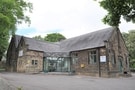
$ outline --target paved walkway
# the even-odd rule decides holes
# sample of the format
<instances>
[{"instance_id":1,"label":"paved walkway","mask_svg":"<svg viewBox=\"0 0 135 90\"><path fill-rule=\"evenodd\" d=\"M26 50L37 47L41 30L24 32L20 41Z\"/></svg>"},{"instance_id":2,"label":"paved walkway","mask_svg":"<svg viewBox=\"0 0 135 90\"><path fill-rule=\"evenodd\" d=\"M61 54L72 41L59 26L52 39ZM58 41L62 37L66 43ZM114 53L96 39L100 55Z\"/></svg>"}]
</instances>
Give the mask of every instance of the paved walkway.
<instances>
[{"instance_id":1,"label":"paved walkway","mask_svg":"<svg viewBox=\"0 0 135 90\"><path fill-rule=\"evenodd\" d=\"M6 80L0 77L0 90L15 90L17 89L13 86Z\"/></svg>"},{"instance_id":2,"label":"paved walkway","mask_svg":"<svg viewBox=\"0 0 135 90\"><path fill-rule=\"evenodd\" d=\"M102 78L86 76L80 76L76 75L72 76L64 75L55 75L37 74L31 74L13 73L0 73L0 76L5 79L9 81L11 84L17 86L15 87L20 87L24 88L21 90L135 90L135 74L133 74L133 77L123 78ZM3 89L6 90L11 90L9 89Z\"/></svg>"}]
</instances>

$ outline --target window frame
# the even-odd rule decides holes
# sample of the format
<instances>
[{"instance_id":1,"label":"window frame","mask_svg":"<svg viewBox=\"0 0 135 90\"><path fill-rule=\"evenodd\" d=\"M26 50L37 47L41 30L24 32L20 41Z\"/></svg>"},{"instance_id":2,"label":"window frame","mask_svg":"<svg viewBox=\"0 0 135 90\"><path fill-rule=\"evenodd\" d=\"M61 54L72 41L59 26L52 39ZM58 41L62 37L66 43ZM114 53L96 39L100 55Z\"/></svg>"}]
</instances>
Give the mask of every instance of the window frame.
<instances>
[{"instance_id":1,"label":"window frame","mask_svg":"<svg viewBox=\"0 0 135 90\"><path fill-rule=\"evenodd\" d=\"M128 57L125 53L125 62L127 68L128 65Z\"/></svg>"},{"instance_id":2,"label":"window frame","mask_svg":"<svg viewBox=\"0 0 135 90\"><path fill-rule=\"evenodd\" d=\"M88 53L88 64L97 64L98 60L98 53L97 49L92 49L94 50L89 50ZM96 60L92 60L91 57L93 57L95 59L96 57ZM91 53L94 51L95 51L95 53Z\"/></svg>"},{"instance_id":3,"label":"window frame","mask_svg":"<svg viewBox=\"0 0 135 90\"><path fill-rule=\"evenodd\" d=\"M38 65L38 60L32 60L31 63L33 65Z\"/></svg>"},{"instance_id":4,"label":"window frame","mask_svg":"<svg viewBox=\"0 0 135 90\"><path fill-rule=\"evenodd\" d=\"M115 53L114 50L111 50L111 52L110 56L112 64L115 65L116 63ZM113 59L112 60L112 58L113 58Z\"/></svg>"},{"instance_id":5,"label":"window frame","mask_svg":"<svg viewBox=\"0 0 135 90\"><path fill-rule=\"evenodd\" d=\"M77 64L78 60L78 53L76 52L75 51L72 55L72 63L73 65Z\"/></svg>"}]
</instances>

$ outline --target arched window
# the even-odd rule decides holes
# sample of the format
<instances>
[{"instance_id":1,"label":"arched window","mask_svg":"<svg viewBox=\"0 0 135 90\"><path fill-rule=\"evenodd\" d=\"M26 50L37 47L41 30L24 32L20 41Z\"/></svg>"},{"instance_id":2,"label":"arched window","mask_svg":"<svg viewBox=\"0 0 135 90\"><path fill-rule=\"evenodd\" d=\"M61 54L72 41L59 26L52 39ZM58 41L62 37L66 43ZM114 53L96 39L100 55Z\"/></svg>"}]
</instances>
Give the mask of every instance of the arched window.
<instances>
[{"instance_id":1,"label":"arched window","mask_svg":"<svg viewBox=\"0 0 135 90\"><path fill-rule=\"evenodd\" d=\"M111 60L112 64L116 64L115 54L114 50L111 50L111 55L110 53L111 57Z\"/></svg>"},{"instance_id":2,"label":"arched window","mask_svg":"<svg viewBox=\"0 0 135 90\"><path fill-rule=\"evenodd\" d=\"M127 67L128 65L128 57L125 53L125 63Z\"/></svg>"}]
</instances>

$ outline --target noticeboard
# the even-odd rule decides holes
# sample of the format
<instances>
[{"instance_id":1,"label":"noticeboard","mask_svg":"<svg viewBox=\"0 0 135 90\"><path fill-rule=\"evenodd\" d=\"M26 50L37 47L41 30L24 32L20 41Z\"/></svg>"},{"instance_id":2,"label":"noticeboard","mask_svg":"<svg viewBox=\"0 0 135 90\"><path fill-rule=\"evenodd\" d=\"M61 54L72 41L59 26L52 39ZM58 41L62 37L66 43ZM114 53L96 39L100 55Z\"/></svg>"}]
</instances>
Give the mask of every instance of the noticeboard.
<instances>
[{"instance_id":1,"label":"noticeboard","mask_svg":"<svg viewBox=\"0 0 135 90\"><path fill-rule=\"evenodd\" d=\"M106 56L100 56L100 62L106 62Z\"/></svg>"}]
</instances>

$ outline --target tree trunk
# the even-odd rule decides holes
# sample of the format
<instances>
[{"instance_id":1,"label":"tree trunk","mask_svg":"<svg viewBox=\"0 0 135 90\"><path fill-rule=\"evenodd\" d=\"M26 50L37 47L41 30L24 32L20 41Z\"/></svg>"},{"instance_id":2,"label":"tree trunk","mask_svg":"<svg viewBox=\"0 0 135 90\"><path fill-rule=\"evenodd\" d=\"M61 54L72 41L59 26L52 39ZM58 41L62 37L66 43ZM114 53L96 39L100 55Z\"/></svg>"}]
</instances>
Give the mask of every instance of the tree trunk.
<instances>
[{"instance_id":1,"label":"tree trunk","mask_svg":"<svg viewBox=\"0 0 135 90\"><path fill-rule=\"evenodd\" d=\"M2 61L3 54L4 53L0 52L0 61Z\"/></svg>"}]
</instances>

